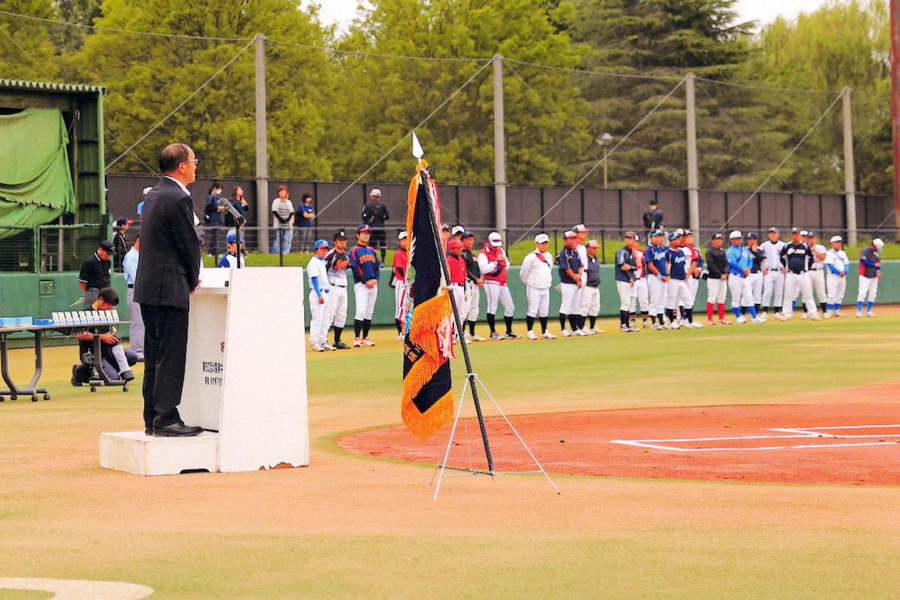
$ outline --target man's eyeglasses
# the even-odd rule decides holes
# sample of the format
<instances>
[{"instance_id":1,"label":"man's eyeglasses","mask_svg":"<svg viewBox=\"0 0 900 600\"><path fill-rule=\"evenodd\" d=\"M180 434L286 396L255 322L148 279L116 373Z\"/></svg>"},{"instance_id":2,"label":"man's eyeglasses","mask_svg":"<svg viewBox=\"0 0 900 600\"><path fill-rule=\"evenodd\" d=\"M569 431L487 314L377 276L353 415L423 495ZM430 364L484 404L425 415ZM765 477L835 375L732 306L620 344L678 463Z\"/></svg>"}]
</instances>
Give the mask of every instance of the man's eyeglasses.
<instances>
[{"instance_id":1,"label":"man's eyeglasses","mask_svg":"<svg viewBox=\"0 0 900 600\"><path fill-rule=\"evenodd\" d=\"M190 160L182 161L182 164L187 163L192 163L196 166L198 166L200 161L200 159L198 158L194 158L196 159Z\"/></svg>"}]
</instances>

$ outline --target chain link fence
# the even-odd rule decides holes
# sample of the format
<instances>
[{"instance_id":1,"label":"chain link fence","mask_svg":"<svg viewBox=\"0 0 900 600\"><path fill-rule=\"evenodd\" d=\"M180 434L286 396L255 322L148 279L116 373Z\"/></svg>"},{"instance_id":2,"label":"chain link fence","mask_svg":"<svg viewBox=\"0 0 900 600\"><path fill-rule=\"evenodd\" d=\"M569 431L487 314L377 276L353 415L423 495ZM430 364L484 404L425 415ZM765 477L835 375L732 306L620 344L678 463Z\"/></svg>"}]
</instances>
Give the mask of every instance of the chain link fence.
<instances>
[{"instance_id":1,"label":"chain link fence","mask_svg":"<svg viewBox=\"0 0 900 600\"><path fill-rule=\"evenodd\" d=\"M80 269L82 263L98 248L99 242L105 238L106 228L98 224L80 224L76 225L9 226L0 226L0 272L29 272L76 271Z\"/></svg>"}]
</instances>

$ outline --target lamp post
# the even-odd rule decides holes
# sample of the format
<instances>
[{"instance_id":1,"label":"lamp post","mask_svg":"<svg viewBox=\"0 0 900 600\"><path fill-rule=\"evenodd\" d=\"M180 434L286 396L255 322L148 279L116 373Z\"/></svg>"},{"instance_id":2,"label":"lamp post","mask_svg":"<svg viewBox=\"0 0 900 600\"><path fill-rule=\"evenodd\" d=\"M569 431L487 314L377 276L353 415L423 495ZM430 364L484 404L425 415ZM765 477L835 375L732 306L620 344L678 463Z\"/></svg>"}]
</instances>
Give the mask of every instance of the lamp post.
<instances>
[{"instance_id":1,"label":"lamp post","mask_svg":"<svg viewBox=\"0 0 900 600\"><path fill-rule=\"evenodd\" d=\"M604 173L603 186L605 190L608 185L608 163L607 159L610 147L614 138L610 133L606 132L596 140L597 144L604 148L604 159L603 157Z\"/></svg>"}]
</instances>

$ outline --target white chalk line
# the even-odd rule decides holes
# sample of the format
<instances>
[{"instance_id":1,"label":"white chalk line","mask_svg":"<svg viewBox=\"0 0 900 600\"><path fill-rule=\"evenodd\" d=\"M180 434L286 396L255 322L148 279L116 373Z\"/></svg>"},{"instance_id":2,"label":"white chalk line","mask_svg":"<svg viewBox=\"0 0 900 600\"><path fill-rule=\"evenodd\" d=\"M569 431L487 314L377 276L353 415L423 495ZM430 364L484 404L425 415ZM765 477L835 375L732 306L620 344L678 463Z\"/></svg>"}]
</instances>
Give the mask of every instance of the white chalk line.
<instances>
[{"instance_id":1,"label":"white chalk line","mask_svg":"<svg viewBox=\"0 0 900 600\"><path fill-rule=\"evenodd\" d=\"M831 431L865 430L870 429L900 429L900 424L866 425L788 428L770 428L765 431L778 432L779 436L766 434L746 436L654 439L624 440L611 440L611 443L643 448L680 452L760 451L767 450L861 447L889 445L896 445L899 441L885 441L885 438L900 438L900 434L832 434L824 432ZM839 439L864 439L879 438L877 442L858 442L784 445L749 447L723 447L697 448L672 446L666 444L724 441L779 439L822 439L820 438Z\"/></svg>"}]
</instances>

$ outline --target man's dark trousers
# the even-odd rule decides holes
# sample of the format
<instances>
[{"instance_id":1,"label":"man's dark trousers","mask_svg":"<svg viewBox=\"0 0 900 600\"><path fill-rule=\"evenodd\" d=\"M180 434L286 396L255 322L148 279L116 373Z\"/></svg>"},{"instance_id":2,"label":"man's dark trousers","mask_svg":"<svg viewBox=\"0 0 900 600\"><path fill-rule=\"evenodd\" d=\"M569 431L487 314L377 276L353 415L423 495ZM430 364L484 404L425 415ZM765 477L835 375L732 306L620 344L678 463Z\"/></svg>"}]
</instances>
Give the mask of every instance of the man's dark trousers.
<instances>
[{"instance_id":1,"label":"man's dark trousers","mask_svg":"<svg viewBox=\"0 0 900 600\"><path fill-rule=\"evenodd\" d=\"M177 407L180 402L184 381L188 334L189 310L172 307L141 304L145 327L145 346L144 350L145 372L143 385L144 407L143 415L146 428L160 428L182 423Z\"/></svg>"}]
</instances>

